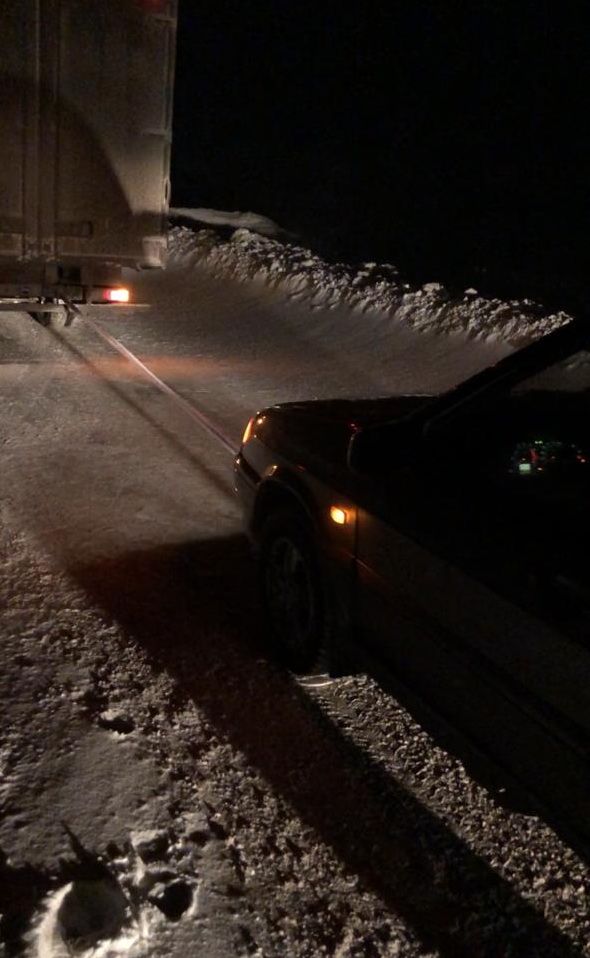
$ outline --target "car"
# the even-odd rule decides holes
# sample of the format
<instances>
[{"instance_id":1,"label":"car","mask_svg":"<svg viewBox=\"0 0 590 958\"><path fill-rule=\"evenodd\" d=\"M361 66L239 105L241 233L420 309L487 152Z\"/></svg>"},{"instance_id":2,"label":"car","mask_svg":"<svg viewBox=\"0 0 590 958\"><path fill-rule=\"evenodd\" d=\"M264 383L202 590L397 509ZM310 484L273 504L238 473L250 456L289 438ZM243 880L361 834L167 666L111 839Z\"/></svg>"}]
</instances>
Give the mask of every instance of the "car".
<instances>
[{"instance_id":1,"label":"car","mask_svg":"<svg viewBox=\"0 0 590 958\"><path fill-rule=\"evenodd\" d=\"M250 419L235 461L235 486L244 511L246 528L258 557L262 594L273 642L286 665L295 672L334 668L359 650L397 678L526 787L551 817L566 821L590 843L590 561L590 322L582 318L570 321L443 394L388 397L380 399L290 402L265 408Z\"/></svg>"}]
</instances>

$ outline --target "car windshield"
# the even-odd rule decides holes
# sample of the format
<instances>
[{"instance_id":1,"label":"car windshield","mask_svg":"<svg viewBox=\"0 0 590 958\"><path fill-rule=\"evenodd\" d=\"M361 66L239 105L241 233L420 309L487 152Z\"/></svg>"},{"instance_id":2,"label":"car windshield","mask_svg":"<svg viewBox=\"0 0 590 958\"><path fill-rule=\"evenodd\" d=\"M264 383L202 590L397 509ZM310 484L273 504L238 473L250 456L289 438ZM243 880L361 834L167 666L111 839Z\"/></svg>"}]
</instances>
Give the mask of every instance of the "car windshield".
<instances>
[{"instance_id":1,"label":"car windshield","mask_svg":"<svg viewBox=\"0 0 590 958\"><path fill-rule=\"evenodd\" d=\"M590 390L590 349L580 350L561 361L524 380L513 388L513 394L517 395L534 391L581 393Z\"/></svg>"}]
</instances>

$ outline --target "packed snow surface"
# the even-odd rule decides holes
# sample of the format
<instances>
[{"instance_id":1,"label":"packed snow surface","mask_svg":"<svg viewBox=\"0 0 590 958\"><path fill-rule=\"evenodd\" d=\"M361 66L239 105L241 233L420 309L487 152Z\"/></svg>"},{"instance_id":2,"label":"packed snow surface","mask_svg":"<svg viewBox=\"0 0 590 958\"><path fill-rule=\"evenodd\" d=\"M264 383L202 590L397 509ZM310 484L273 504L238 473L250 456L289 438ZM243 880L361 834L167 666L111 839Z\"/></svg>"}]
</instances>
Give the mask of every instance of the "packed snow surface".
<instances>
[{"instance_id":1,"label":"packed snow surface","mask_svg":"<svg viewBox=\"0 0 590 958\"><path fill-rule=\"evenodd\" d=\"M0 955L50 958L68 955L239 958L417 958L421 956L590 956L587 902L589 867L539 819L496 781L484 787L462 758L429 734L369 674L300 682L278 668L265 647L255 577L233 491L230 456L81 321L68 330L44 329L26 316L5 313L0 319L1 468L0 479L0 771ZM390 266L331 266L307 251L244 231L243 224L228 239L208 230L173 229L169 271L142 275L137 285L145 310L104 309L101 322L164 380L210 415L237 443L245 421L257 407L286 399L438 391L503 356L518 342L564 321L532 305L486 301L471 291L454 303L438 285L411 291Z\"/></svg>"}]
</instances>

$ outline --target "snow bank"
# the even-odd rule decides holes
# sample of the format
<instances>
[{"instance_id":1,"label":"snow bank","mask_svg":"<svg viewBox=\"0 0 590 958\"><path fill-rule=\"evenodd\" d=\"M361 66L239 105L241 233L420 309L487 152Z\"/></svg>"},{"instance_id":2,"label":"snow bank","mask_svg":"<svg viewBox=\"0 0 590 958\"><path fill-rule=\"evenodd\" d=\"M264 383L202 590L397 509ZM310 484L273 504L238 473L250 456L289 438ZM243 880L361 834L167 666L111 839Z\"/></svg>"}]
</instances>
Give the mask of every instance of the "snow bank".
<instances>
[{"instance_id":1,"label":"snow bank","mask_svg":"<svg viewBox=\"0 0 590 958\"><path fill-rule=\"evenodd\" d=\"M468 288L461 297L453 297L440 283L429 283L415 290L402 280L395 265L368 262L360 264L329 263L308 249L254 232L257 218L252 214L241 214L252 218L247 229L236 213L230 215L238 227L227 239L211 228L202 229L174 226L170 233L169 268L204 266L218 276L228 276L247 283L255 279L283 291L290 298L306 299L313 307L330 308L345 305L362 312L373 310L384 313L418 330L445 333L462 332L481 339L497 338L519 346L562 325L570 318L563 312L548 314L541 305L530 300L517 301L483 297L475 290ZM229 223L229 214L218 214L221 219L210 218L210 223Z\"/></svg>"},{"instance_id":2,"label":"snow bank","mask_svg":"<svg viewBox=\"0 0 590 958\"><path fill-rule=\"evenodd\" d=\"M194 208L176 207L169 210L171 222L180 221L188 221L201 227L205 225L230 227L234 229L245 229L265 237L275 239L295 238L269 218L255 213L238 211L230 212L214 210L203 208Z\"/></svg>"}]
</instances>

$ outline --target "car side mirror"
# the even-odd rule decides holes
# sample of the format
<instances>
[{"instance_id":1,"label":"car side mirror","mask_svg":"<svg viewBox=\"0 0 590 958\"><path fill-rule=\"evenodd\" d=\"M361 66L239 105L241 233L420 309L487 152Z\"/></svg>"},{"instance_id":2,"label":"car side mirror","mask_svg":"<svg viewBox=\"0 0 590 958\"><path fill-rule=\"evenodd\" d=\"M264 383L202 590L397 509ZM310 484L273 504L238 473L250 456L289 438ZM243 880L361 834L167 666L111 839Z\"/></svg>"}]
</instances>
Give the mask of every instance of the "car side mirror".
<instances>
[{"instance_id":1,"label":"car side mirror","mask_svg":"<svg viewBox=\"0 0 590 958\"><path fill-rule=\"evenodd\" d=\"M417 464L423 452L422 424L411 421L402 421L382 425L366 427L355 434L350 441L348 453L348 463L351 470L361 475L383 475L394 469L407 467Z\"/></svg>"}]
</instances>

